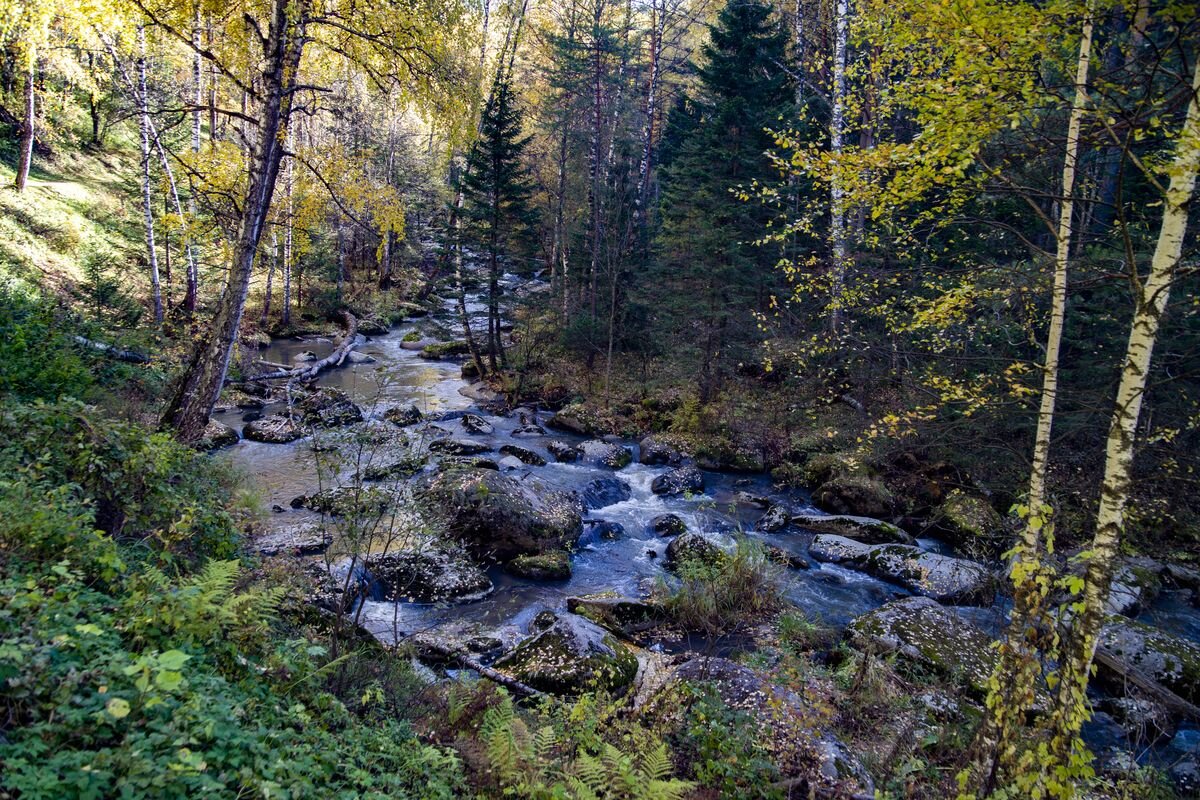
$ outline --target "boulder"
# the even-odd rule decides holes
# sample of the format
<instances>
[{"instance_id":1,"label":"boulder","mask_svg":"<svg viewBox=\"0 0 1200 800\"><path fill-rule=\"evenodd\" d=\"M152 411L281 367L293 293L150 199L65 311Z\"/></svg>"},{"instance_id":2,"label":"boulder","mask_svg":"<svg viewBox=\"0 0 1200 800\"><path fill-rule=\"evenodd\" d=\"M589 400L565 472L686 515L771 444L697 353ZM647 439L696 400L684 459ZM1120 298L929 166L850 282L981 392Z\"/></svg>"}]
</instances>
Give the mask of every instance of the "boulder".
<instances>
[{"instance_id":1,"label":"boulder","mask_svg":"<svg viewBox=\"0 0 1200 800\"><path fill-rule=\"evenodd\" d=\"M571 566L568 554L561 550L553 550L542 553L521 555L508 562L505 570L516 576L533 580L550 581L569 579L571 575Z\"/></svg>"},{"instance_id":2,"label":"boulder","mask_svg":"<svg viewBox=\"0 0 1200 800\"><path fill-rule=\"evenodd\" d=\"M987 694L987 684L995 664L996 654L991 647L991 637L981 629L929 598L917 596L893 601L852 621L846 630L851 643L860 648L868 648L875 652L894 652L934 670L945 677L958 681L978 697Z\"/></svg>"},{"instance_id":3,"label":"boulder","mask_svg":"<svg viewBox=\"0 0 1200 800\"><path fill-rule=\"evenodd\" d=\"M198 450L211 451L236 444L241 438L235 429L218 421L210 419L200 440L195 445Z\"/></svg>"},{"instance_id":4,"label":"boulder","mask_svg":"<svg viewBox=\"0 0 1200 800\"><path fill-rule=\"evenodd\" d=\"M293 356L292 361L295 363L303 363L315 361L317 358L316 354L312 351L308 350L309 351L303 351Z\"/></svg>"},{"instance_id":5,"label":"boulder","mask_svg":"<svg viewBox=\"0 0 1200 800\"><path fill-rule=\"evenodd\" d=\"M498 462L485 456L447 456L440 459L440 465L443 470L450 469L483 469L495 471L500 471L500 466ZM515 468L519 468L520 462L515 459L511 460L516 463Z\"/></svg>"},{"instance_id":6,"label":"boulder","mask_svg":"<svg viewBox=\"0 0 1200 800\"><path fill-rule=\"evenodd\" d=\"M811 784L819 784L845 792L856 790L871 796L874 790L872 779L859 760L830 732L823 730L824 719L821 710L815 707L802 695L771 681L748 667L725 658L697 656L677 666L670 674L650 706L660 708L669 721L688 705L679 703L680 689L685 685L710 687L716 697L728 708L746 715L753 729L751 735L770 756L784 778L805 778Z\"/></svg>"},{"instance_id":7,"label":"boulder","mask_svg":"<svg viewBox=\"0 0 1200 800\"><path fill-rule=\"evenodd\" d=\"M357 332L365 336L382 336L387 334L390 330L389 326L384 322L380 320L372 318L366 318L358 320Z\"/></svg>"},{"instance_id":8,"label":"boulder","mask_svg":"<svg viewBox=\"0 0 1200 800\"><path fill-rule=\"evenodd\" d=\"M720 548L697 533L685 533L672 540L667 546L665 564L668 569L675 571L686 562L700 563L708 565L718 565L727 559L727 554Z\"/></svg>"},{"instance_id":9,"label":"boulder","mask_svg":"<svg viewBox=\"0 0 1200 800\"><path fill-rule=\"evenodd\" d=\"M591 481L581 489L580 496L585 509L589 510L603 508L630 499L632 492L630 485L626 482L615 477L601 477Z\"/></svg>"},{"instance_id":10,"label":"boulder","mask_svg":"<svg viewBox=\"0 0 1200 800\"><path fill-rule=\"evenodd\" d=\"M684 520L677 515L668 513L655 516L649 521L649 529L658 536L662 537L677 536L687 533L687 526Z\"/></svg>"},{"instance_id":11,"label":"boulder","mask_svg":"<svg viewBox=\"0 0 1200 800\"><path fill-rule=\"evenodd\" d=\"M333 387L322 387L304 395L296 404L297 410L301 413L306 424L324 427L338 427L363 421L361 409L353 403L346 393Z\"/></svg>"},{"instance_id":12,"label":"boulder","mask_svg":"<svg viewBox=\"0 0 1200 800\"><path fill-rule=\"evenodd\" d=\"M545 429L538 425L534 424L524 424L513 430L510 436L517 437L538 437L546 435Z\"/></svg>"},{"instance_id":13,"label":"boulder","mask_svg":"<svg viewBox=\"0 0 1200 800\"><path fill-rule=\"evenodd\" d=\"M461 422L462 426L468 433L486 435L494 433L494 426L482 417L476 414L468 413L461 416Z\"/></svg>"},{"instance_id":14,"label":"boulder","mask_svg":"<svg viewBox=\"0 0 1200 800\"><path fill-rule=\"evenodd\" d=\"M583 460L615 470L622 469L632 461L632 452L626 447L613 443L596 440L590 440L580 445Z\"/></svg>"},{"instance_id":15,"label":"boulder","mask_svg":"<svg viewBox=\"0 0 1200 800\"><path fill-rule=\"evenodd\" d=\"M528 553L538 553L554 549L572 549L581 534L581 509L577 498L572 494L553 490L534 480L519 481L495 471L483 469L451 469L418 477L414 486L416 501L430 519L443 525L449 534L462 540L477 554L503 561Z\"/></svg>"},{"instance_id":16,"label":"boulder","mask_svg":"<svg viewBox=\"0 0 1200 800\"><path fill-rule=\"evenodd\" d=\"M308 519L280 527L256 538L253 545L259 554L266 556L291 555L295 556L312 555L323 553L333 541L333 536L319 520Z\"/></svg>"},{"instance_id":17,"label":"boulder","mask_svg":"<svg viewBox=\"0 0 1200 800\"><path fill-rule=\"evenodd\" d=\"M470 456L486 452L491 449L487 444L475 441L460 439L447 438L434 441L429 446L429 451L460 456Z\"/></svg>"},{"instance_id":18,"label":"boulder","mask_svg":"<svg viewBox=\"0 0 1200 800\"><path fill-rule=\"evenodd\" d=\"M602 426L594 413L581 404L571 404L558 411L547 420L547 425L553 428L585 436L599 432Z\"/></svg>"},{"instance_id":19,"label":"boulder","mask_svg":"<svg viewBox=\"0 0 1200 800\"><path fill-rule=\"evenodd\" d=\"M625 528L619 523L603 520L585 520L583 524L587 525L591 534L597 538L604 540L615 540L623 538L625 534Z\"/></svg>"},{"instance_id":20,"label":"boulder","mask_svg":"<svg viewBox=\"0 0 1200 800\"><path fill-rule=\"evenodd\" d=\"M876 478L846 476L832 479L821 485L813 494L813 502L818 508L831 513L857 515L873 517L884 517L890 515L895 507L895 499L883 482Z\"/></svg>"},{"instance_id":21,"label":"boulder","mask_svg":"<svg viewBox=\"0 0 1200 800\"><path fill-rule=\"evenodd\" d=\"M686 493L698 493L704 490L704 478L702 473L694 467L689 466L677 468L654 478L651 487L653 493L661 495L678 495Z\"/></svg>"},{"instance_id":22,"label":"boulder","mask_svg":"<svg viewBox=\"0 0 1200 800\"><path fill-rule=\"evenodd\" d=\"M843 451L830 453L815 453L808 456L803 465L802 478L807 486L819 486L831 480L846 477L869 477L874 473L864 458L856 453Z\"/></svg>"},{"instance_id":23,"label":"boulder","mask_svg":"<svg viewBox=\"0 0 1200 800\"><path fill-rule=\"evenodd\" d=\"M559 462L576 462L582 455L582 450L576 446L560 440L551 440L546 446L551 455Z\"/></svg>"},{"instance_id":24,"label":"boulder","mask_svg":"<svg viewBox=\"0 0 1200 800\"><path fill-rule=\"evenodd\" d=\"M434 664L445 664L457 666L457 662L447 661L447 654L465 654L476 659L489 659L498 655L503 651L505 643L501 636L477 623L464 620L452 620L414 634L406 640L412 644L418 657L423 661Z\"/></svg>"},{"instance_id":25,"label":"boulder","mask_svg":"<svg viewBox=\"0 0 1200 800\"><path fill-rule=\"evenodd\" d=\"M244 425L242 433L243 438L253 441L268 443L287 443L303 437L306 432L290 413L269 415Z\"/></svg>"},{"instance_id":26,"label":"boulder","mask_svg":"<svg viewBox=\"0 0 1200 800\"><path fill-rule=\"evenodd\" d=\"M1003 519L987 500L959 489L951 491L931 515L930 522L936 532L964 553L978 557L999 555L1008 549L1012 538L1006 528Z\"/></svg>"},{"instance_id":27,"label":"boulder","mask_svg":"<svg viewBox=\"0 0 1200 800\"><path fill-rule=\"evenodd\" d=\"M437 602L475 600L491 592L494 586L485 573L462 553L430 548L368 555L365 560L365 567L368 573L373 597L380 600L428 603Z\"/></svg>"},{"instance_id":28,"label":"boulder","mask_svg":"<svg viewBox=\"0 0 1200 800\"><path fill-rule=\"evenodd\" d=\"M656 604L617 594L613 592L567 598L567 607L570 612L581 616L623 637L654 627L666 621L667 616L664 610Z\"/></svg>"},{"instance_id":29,"label":"boulder","mask_svg":"<svg viewBox=\"0 0 1200 800\"><path fill-rule=\"evenodd\" d=\"M786 509L778 505L773 505L766 512L755 524L756 529L764 532L773 533L779 532L788 526L791 520L791 516Z\"/></svg>"},{"instance_id":30,"label":"boulder","mask_svg":"<svg viewBox=\"0 0 1200 800\"><path fill-rule=\"evenodd\" d=\"M423 418L422 412L414 405L398 406L390 408L384 413L384 419L400 427L407 427L421 422Z\"/></svg>"},{"instance_id":31,"label":"boulder","mask_svg":"<svg viewBox=\"0 0 1200 800\"><path fill-rule=\"evenodd\" d=\"M1200 704L1200 644L1145 624L1113 616L1101 630L1099 644L1121 663L1136 670L1193 705ZM1102 679L1119 686L1123 685L1125 679L1102 660L1098 660L1099 672Z\"/></svg>"},{"instance_id":32,"label":"boulder","mask_svg":"<svg viewBox=\"0 0 1200 800\"><path fill-rule=\"evenodd\" d=\"M813 532L833 534L869 544L884 544L891 543L912 544L914 539L898 527L889 523L874 518L841 514L827 515L806 513L793 515L791 523L799 527Z\"/></svg>"},{"instance_id":33,"label":"boulder","mask_svg":"<svg viewBox=\"0 0 1200 800\"><path fill-rule=\"evenodd\" d=\"M639 462L646 465L663 465L678 466L683 463L684 456L678 449L664 442L660 437L649 436L642 439L639 445Z\"/></svg>"},{"instance_id":34,"label":"boulder","mask_svg":"<svg viewBox=\"0 0 1200 800\"><path fill-rule=\"evenodd\" d=\"M393 494L376 487L358 487L350 486L321 491L311 495L301 495L291 500L291 508L304 508L337 516L359 516L383 513L392 504Z\"/></svg>"},{"instance_id":35,"label":"boulder","mask_svg":"<svg viewBox=\"0 0 1200 800\"><path fill-rule=\"evenodd\" d=\"M765 544L763 547L764 554L771 563L781 566L793 569L810 569L810 564L806 559L802 557L775 545Z\"/></svg>"},{"instance_id":36,"label":"boulder","mask_svg":"<svg viewBox=\"0 0 1200 800\"><path fill-rule=\"evenodd\" d=\"M550 625L495 662L495 668L534 688L554 694L574 695L595 689L622 690L632 682L637 672L637 658L612 635L594 623L580 616L569 614L559 617Z\"/></svg>"},{"instance_id":37,"label":"boulder","mask_svg":"<svg viewBox=\"0 0 1200 800\"><path fill-rule=\"evenodd\" d=\"M409 454L397 459L367 466L361 473L362 480L370 482L403 479L409 478L422 470L426 462L425 457L415 454Z\"/></svg>"},{"instance_id":38,"label":"boulder","mask_svg":"<svg viewBox=\"0 0 1200 800\"><path fill-rule=\"evenodd\" d=\"M441 360L465 356L471 353L466 341L451 341L429 344L422 348L419 354L421 358L429 360Z\"/></svg>"},{"instance_id":39,"label":"boulder","mask_svg":"<svg viewBox=\"0 0 1200 800\"><path fill-rule=\"evenodd\" d=\"M374 356L356 351L352 351L347 354L347 361L352 364L366 364L375 363L376 361Z\"/></svg>"},{"instance_id":40,"label":"boulder","mask_svg":"<svg viewBox=\"0 0 1200 800\"><path fill-rule=\"evenodd\" d=\"M975 562L944 556L907 545L867 545L842 537L826 534L816 536L809 548L810 555L818 560L843 564L865 572L879 578L897 583L916 593L942 602L968 604L989 604L995 597L995 576L985 567Z\"/></svg>"},{"instance_id":41,"label":"boulder","mask_svg":"<svg viewBox=\"0 0 1200 800\"><path fill-rule=\"evenodd\" d=\"M772 499L766 496L756 494L743 490L738 490L735 494L735 499L738 503L747 505L764 510L768 510L776 505Z\"/></svg>"},{"instance_id":42,"label":"boulder","mask_svg":"<svg viewBox=\"0 0 1200 800\"><path fill-rule=\"evenodd\" d=\"M504 456L496 463L500 471L505 471L520 470L525 468L526 464L519 459L513 456Z\"/></svg>"},{"instance_id":43,"label":"boulder","mask_svg":"<svg viewBox=\"0 0 1200 800\"><path fill-rule=\"evenodd\" d=\"M499 448L499 453L514 457L518 459L525 464L536 466L544 466L547 462L542 456L531 450L516 445L506 444Z\"/></svg>"},{"instance_id":44,"label":"boulder","mask_svg":"<svg viewBox=\"0 0 1200 800\"><path fill-rule=\"evenodd\" d=\"M1164 566L1160 563L1147 558L1130 558L1123 561L1116 570L1111 584L1106 609L1107 613L1133 617L1140 613L1162 590Z\"/></svg>"}]
</instances>

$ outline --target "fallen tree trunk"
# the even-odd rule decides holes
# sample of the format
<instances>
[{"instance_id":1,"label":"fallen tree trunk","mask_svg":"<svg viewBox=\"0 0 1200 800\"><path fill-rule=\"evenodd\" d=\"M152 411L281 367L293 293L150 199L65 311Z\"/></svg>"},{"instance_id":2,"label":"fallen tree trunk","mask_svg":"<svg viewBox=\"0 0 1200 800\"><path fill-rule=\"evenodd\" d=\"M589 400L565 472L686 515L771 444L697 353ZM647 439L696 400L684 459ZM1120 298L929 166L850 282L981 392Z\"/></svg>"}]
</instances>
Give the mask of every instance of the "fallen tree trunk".
<instances>
[{"instance_id":1,"label":"fallen tree trunk","mask_svg":"<svg viewBox=\"0 0 1200 800\"><path fill-rule=\"evenodd\" d=\"M341 366L356 344L358 321L350 312L344 310L339 313L346 330L343 336L329 355L322 359L300 367L281 369L268 373L251 377L250 381L289 379L289 382L311 380L327 368Z\"/></svg>"},{"instance_id":2,"label":"fallen tree trunk","mask_svg":"<svg viewBox=\"0 0 1200 800\"><path fill-rule=\"evenodd\" d=\"M75 342L81 345L97 351L110 358L131 363L148 363L150 360L149 356L130 350L120 348L78 335L72 337Z\"/></svg>"},{"instance_id":3,"label":"fallen tree trunk","mask_svg":"<svg viewBox=\"0 0 1200 800\"><path fill-rule=\"evenodd\" d=\"M1200 708L1189 702L1141 671L1119 659L1104 647L1096 647L1094 661L1119 676L1128 684L1134 686L1161 704L1174 714L1200 722Z\"/></svg>"},{"instance_id":4,"label":"fallen tree trunk","mask_svg":"<svg viewBox=\"0 0 1200 800\"><path fill-rule=\"evenodd\" d=\"M460 650L449 648L433 642L422 642L421 649L427 650L449 661L455 662L508 689L517 696L524 697L543 697L544 693L512 677L481 663Z\"/></svg>"}]
</instances>

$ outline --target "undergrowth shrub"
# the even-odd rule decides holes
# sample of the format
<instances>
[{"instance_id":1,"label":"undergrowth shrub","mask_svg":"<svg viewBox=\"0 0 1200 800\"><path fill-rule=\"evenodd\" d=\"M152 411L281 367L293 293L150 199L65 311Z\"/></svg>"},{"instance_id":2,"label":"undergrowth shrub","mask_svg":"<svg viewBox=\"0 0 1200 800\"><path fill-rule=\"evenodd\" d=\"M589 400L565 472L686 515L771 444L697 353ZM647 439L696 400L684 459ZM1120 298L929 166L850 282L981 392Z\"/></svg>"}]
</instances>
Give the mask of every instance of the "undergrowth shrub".
<instances>
[{"instance_id":1,"label":"undergrowth shrub","mask_svg":"<svg viewBox=\"0 0 1200 800\"><path fill-rule=\"evenodd\" d=\"M0 276L0 395L8 395L22 400L55 399L65 395L80 396L92 386L93 380L86 363L78 354L54 308L35 293L25 289L23 283Z\"/></svg>"},{"instance_id":2,"label":"undergrowth shrub","mask_svg":"<svg viewBox=\"0 0 1200 800\"><path fill-rule=\"evenodd\" d=\"M687 630L700 631L715 635L728 632L740 625L754 621L779 610L784 603L779 584L782 569L770 559L762 545L754 540L743 538L738 543L734 553L713 562L707 559L687 559L677 568L680 584L669 593L663 586L659 591L666 594L665 605L673 620Z\"/></svg>"}]
</instances>

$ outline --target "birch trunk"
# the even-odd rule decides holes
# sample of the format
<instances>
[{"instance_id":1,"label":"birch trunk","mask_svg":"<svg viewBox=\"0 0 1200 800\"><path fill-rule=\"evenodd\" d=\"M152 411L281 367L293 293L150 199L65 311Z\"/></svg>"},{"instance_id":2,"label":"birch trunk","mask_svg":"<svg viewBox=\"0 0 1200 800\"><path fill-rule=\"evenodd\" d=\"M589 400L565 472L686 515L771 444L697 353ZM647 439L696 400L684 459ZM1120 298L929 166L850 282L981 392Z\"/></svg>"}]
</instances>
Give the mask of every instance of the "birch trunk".
<instances>
[{"instance_id":1,"label":"birch trunk","mask_svg":"<svg viewBox=\"0 0 1200 800\"><path fill-rule=\"evenodd\" d=\"M192 33L193 53L192 76L193 101L192 120L192 152L198 155L201 145L203 94L203 80L202 59L199 52L201 45L201 16L199 3L195 7ZM189 314L195 311L198 288L198 274L196 245L189 234L187 238L187 253L188 263L184 304L184 310ZM196 215L196 201L194 195L189 197L189 214L193 219Z\"/></svg>"},{"instance_id":2,"label":"birch trunk","mask_svg":"<svg viewBox=\"0 0 1200 800\"><path fill-rule=\"evenodd\" d=\"M1036 685L1040 669L1038 654L1049 626L1046 604L1051 584L1050 575L1042 568L1043 542L1050 542L1051 530L1045 489L1058 386L1060 352L1066 312L1069 268L1074 234L1075 189L1080 148L1080 130L1088 102L1088 83L1094 28L1094 4L1089 2L1081 33L1073 100L1067 126L1050 318L1043 369L1043 385L1037 422L1029 491L1028 513L1011 569L1014 592L1014 605L993 678L993 687L988 703L989 713L977 736L976 748L981 757L975 767L985 794L990 793L1008 764L1007 752L1035 699Z\"/></svg>"},{"instance_id":3,"label":"birch trunk","mask_svg":"<svg viewBox=\"0 0 1200 800\"><path fill-rule=\"evenodd\" d=\"M14 181L14 187L17 192L23 192L27 185L32 159L33 148L35 137L35 103L36 59L30 57L24 77L24 116L21 127L18 148L18 164Z\"/></svg>"},{"instance_id":4,"label":"birch trunk","mask_svg":"<svg viewBox=\"0 0 1200 800\"><path fill-rule=\"evenodd\" d=\"M266 62L262 76L263 88L255 147L249 170L249 177L231 263L230 275L205 341L197 349L183 376L177 383L163 417L163 424L173 429L182 441L191 442L200 439L223 385L244 312L257 251L273 196L284 152L283 139L290 117L297 74L303 49L310 0L273 0L266 52Z\"/></svg>"},{"instance_id":5,"label":"birch trunk","mask_svg":"<svg viewBox=\"0 0 1200 800\"><path fill-rule=\"evenodd\" d=\"M147 71L144 26L139 25L137 29L138 52L137 65L137 76L138 84L135 96L138 105L142 170L142 194L144 227L153 300L153 306L155 322L160 325L163 321L163 305L155 239L151 189L151 138L146 75Z\"/></svg>"},{"instance_id":6,"label":"birch trunk","mask_svg":"<svg viewBox=\"0 0 1200 800\"><path fill-rule=\"evenodd\" d=\"M285 205L285 223L283 249L282 270L283 285L281 303L281 321L284 326L290 325L292 297L293 221L294 210L293 203L294 160L291 154L293 146L293 134L289 125L285 140L285 147L287 151L284 175Z\"/></svg>"},{"instance_id":7,"label":"birch trunk","mask_svg":"<svg viewBox=\"0 0 1200 800\"><path fill-rule=\"evenodd\" d=\"M835 0L834 39L834 56L832 66L832 85L831 150L837 160L844 149L847 82L846 76L849 17L849 0ZM836 173L831 185L831 215L830 228L832 265L830 330L835 334L840 332L844 317L843 301L847 256L847 244L845 202L845 190Z\"/></svg>"},{"instance_id":8,"label":"birch trunk","mask_svg":"<svg viewBox=\"0 0 1200 800\"><path fill-rule=\"evenodd\" d=\"M1167 172L1171 176L1164 200L1163 219L1146 281L1139 281L1135 264L1130 264L1135 288L1135 309L1106 446L1105 467L1094 538L1087 557L1082 609L1072 621L1069 646L1062 659L1061 680L1057 692L1052 750L1064 763L1075 745L1080 728L1090 715L1086 691L1124 525L1124 513L1129 497L1137 429L1156 339L1183 247L1188 220L1188 206L1194 194L1200 162L1200 63L1194 67L1192 93L1181 133L1176 142L1174 158Z\"/></svg>"}]
</instances>

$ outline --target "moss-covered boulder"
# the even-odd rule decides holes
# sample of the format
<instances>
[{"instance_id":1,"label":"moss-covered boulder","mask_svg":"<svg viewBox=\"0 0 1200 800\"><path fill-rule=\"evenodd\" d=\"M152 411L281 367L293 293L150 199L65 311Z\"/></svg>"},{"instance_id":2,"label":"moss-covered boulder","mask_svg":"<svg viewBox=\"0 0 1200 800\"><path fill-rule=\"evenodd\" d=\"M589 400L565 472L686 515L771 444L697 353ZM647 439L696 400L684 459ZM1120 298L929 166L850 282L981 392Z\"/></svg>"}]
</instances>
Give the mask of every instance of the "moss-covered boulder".
<instances>
[{"instance_id":1,"label":"moss-covered boulder","mask_svg":"<svg viewBox=\"0 0 1200 800\"><path fill-rule=\"evenodd\" d=\"M566 614L559 617L550 625L495 662L495 668L507 673L529 686L554 694L573 695L597 689L620 691L632 682L637 672L637 660L633 653L611 634L592 622L574 614Z\"/></svg>"},{"instance_id":2,"label":"moss-covered boulder","mask_svg":"<svg viewBox=\"0 0 1200 800\"><path fill-rule=\"evenodd\" d=\"M543 466L547 463L545 458L533 451L526 448L511 444L505 444L499 448L499 453L514 457L525 464L535 466Z\"/></svg>"},{"instance_id":3,"label":"moss-covered boulder","mask_svg":"<svg viewBox=\"0 0 1200 800\"><path fill-rule=\"evenodd\" d=\"M934 670L980 696L986 694L988 681L996 661L996 653L991 647L991 638L984 631L933 600L925 597L911 597L891 602L854 620L847 628L847 634L852 644L876 652L894 652Z\"/></svg>"},{"instance_id":4,"label":"moss-covered boulder","mask_svg":"<svg viewBox=\"0 0 1200 800\"><path fill-rule=\"evenodd\" d=\"M607 427L596 410L581 403L574 403L566 406L553 415L546 423L549 427L585 436L593 435L605 432Z\"/></svg>"},{"instance_id":5,"label":"moss-covered boulder","mask_svg":"<svg viewBox=\"0 0 1200 800\"><path fill-rule=\"evenodd\" d=\"M657 604L628 597L612 592L601 593L568 598L567 607L570 612L582 616L599 625L621 636L628 637L635 633L655 627L668 619L663 608Z\"/></svg>"},{"instance_id":6,"label":"moss-covered boulder","mask_svg":"<svg viewBox=\"0 0 1200 800\"><path fill-rule=\"evenodd\" d=\"M778 505L773 505L759 518L755 524L757 530L769 533L774 533L784 530L790 523L791 517L786 508Z\"/></svg>"},{"instance_id":7,"label":"moss-covered boulder","mask_svg":"<svg viewBox=\"0 0 1200 800\"><path fill-rule=\"evenodd\" d=\"M219 449L236 444L241 438L235 429L218 421L210 419L200 440L196 442L195 447L200 450L209 451Z\"/></svg>"},{"instance_id":8,"label":"moss-covered boulder","mask_svg":"<svg viewBox=\"0 0 1200 800\"><path fill-rule=\"evenodd\" d=\"M392 505L394 498L393 494L381 488L361 486L349 486L320 491L310 495L302 495L292 499L291 504L292 508L302 508L338 516L367 516L381 514Z\"/></svg>"},{"instance_id":9,"label":"moss-covered boulder","mask_svg":"<svg viewBox=\"0 0 1200 800\"><path fill-rule=\"evenodd\" d=\"M699 534L693 533L685 533L672 540L667 546L665 564L668 569L675 570L688 563L695 563L709 565L718 565L725 561L728 557L725 551Z\"/></svg>"},{"instance_id":10,"label":"moss-covered boulder","mask_svg":"<svg viewBox=\"0 0 1200 800\"><path fill-rule=\"evenodd\" d=\"M860 476L843 476L831 479L820 486L813 494L813 502L820 509L831 513L873 517L889 517L896 508L895 498L881 480L877 478Z\"/></svg>"},{"instance_id":11,"label":"moss-covered boulder","mask_svg":"<svg viewBox=\"0 0 1200 800\"><path fill-rule=\"evenodd\" d=\"M1101 631L1098 644L1120 662L1134 668L1192 704L1200 704L1200 644L1171 634L1152 626L1119 617L1113 615ZM1098 660L1100 676L1120 687L1125 677L1102 660Z\"/></svg>"},{"instance_id":12,"label":"moss-covered boulder","mask_svg":"<svg viewBox=\"0 0 1200 800\"><path fill-rule=\"evenodd\" d=\"M402 479L406 479L420 472L424 467L427 460L425 456L414 453L410 453L401 457L370 465L364 468L361 473L362 480L371 482Z\"/></svg>"},{"instance_id":13,"label":"moss-covered boulder","mask_svg":"<svg viewBox=\"0 0 1200 800\"><path fill-rule=\"evenodd\" d=\"M673 496L688 493L698 493L703 491L705 483L703 473L694 467L687 466L677 468L654 478L651 485L652 492L659 495Z\"/></svg>"},{"instance_id":14,"label":"moss-covered boulder","mask_svg":"<svg viewBox=\"0 0 1200 800\"><path fill-rule=\"evenodd\" d=\"M958 604L988 604L994 599L996 582L994 574L981 564L963 559L954 558L922 550L918 547L905 545L868 545L835 535L822 534L815 537L809 549L810 556L818 560L840 564L864 571L876 577L896 583L918 594L943 602Z\"/></svg>"},{"instance_id":15,"label":"moss-covered boulder","mask_svg":"<svg viewBox=\"0 0 1200 800\"><path fill-rule=\"evenodd\" d=\"M671 513L657 515L649 521L649 528L656 536L665 537L678 536L687 533L687 526L685 521L678 515Z\"/></svg>"},{"instance_id":16,"label":"moss-covered boulder","mask_svg":"<svg viewBox=\"0 0 1200 800\"><path fill-rule=\"evenodd\" d=\"M403 427L414 425L422 421L423 415L421 411L414 405L409 405L405 406L397 406L387 409L384 413L384 419L398 426Z\"/></svg>"},{"instance_id":17,"label":"moss-covered boulder","mask_svg":"<svg viewBox=\"0 0 1200 800\"><path fill-rule=\"evenodd\" d=\"M505 567L508 572L516 576L532 580L547 581L556 581L569 579L571 575L571 565L569 555L563 550L553 550L542 553L520 555L508 562Z\"/></svg>"},{"instance_id":18,"label":"moss-covered boulder","mask_svg":"<svg viewBox=\"0 0 1200 800\"><path fill-rule=\"evenodd\" d=\"M367 336L383 336L390 332L390 326L384 321L376 318L367 317L358 320L358 333Z\"/></svg>"},{"instance_id":19,"label":"moss-covered boulder","mask_svg":"<svg viewBox=\"0 0 1200 800\"><path fill-rule=\"evenodd\" d=\"M827 453L815 453L808 456L801 469L802 477L807 486L816 487L836 478L853 477L869 477L875 474L864 457L857 453L848 451Z\"/></svg>"},{"instance_id":20,"label":"moss-covered boulder","mask_svg":"<svg viewBox=\"0 0 1200 800\"><path fill-rule=\"evenodd\" d=\"M590 440L578 446L582 453L582 460L614 470L619 470L632 463L632 453L629 448L614 443L597 440Z\"/></svg>"},{"instance_id":21,"label":"moss-covered boulder","mask_svg":"<svg viewBox=\"0 0 1200 800\"><path fill-rule=\"evenodd\" d=\"M868 544L887 544L891 543L910 544L914 541L911 536L895 525L875 518L850 515L826 515L806 513L793 515L791 520L792 524L809 531L837 535Z\"/></svg>"},{"instance_id":22,"label":"moss-covered boulder","mask_svg":"<svg viewBox=\"0 0 1200 800\"><path fill-rule=\"evenodd\" d=\"M582 451L578 446L559 440L550 440L546 445L549 452L558 462L568 463L577 461L582 455Z\"/></svg>"},{"instance_id":23,"label":"moss-covered boulder","mask_svg":"<svg viewBox=\"0 0 1200 800\"><path fill-rule=\"evenodd\" d=\"M483 442L463 439L444 438L433 441L429 446L430 452L442 453L457 456L469 456L484 453L491 449L489 445Z\"/></svg>"},{"instance_id":24,"label":"moss-covered boulder","mask_svg":"<svg viewBox=\"0 0 1200 800\"><path fill-rule=\"evenodd\" d=\"M254 538L254 549L263 556L280 556L287 555L298 556L319 554L325 551L332 543L333 537L327 526L319 520L309 518L284 524Z\"/></svg>"},{"instance_id":25,"label":"moss-covered boulder","mask_svg":"<svg viewBox=\"0 0 1200 800\"><path fill-rule=\"evenodd\" d=\"M998 555L1008 549L1011 539L1001 516L985 499L958 489L951 491L934 512L930 521L937 533L963 552L977 557Z\"/></svg>"},{"instance_id":26,"label":"moss-covered boulder","mask_svg":"<svg viewBox=\"0 0 1200 800\"><path fill-rule=\"evenodd\" d=\"M680 448L673 442L662 436L656 435L643 438L639 444L639 462L646 465L661 465L678 466L682 464L685 457Z\"/></svg>"},{"instance_id":27,"label":"moss-covered boulder","mask_svg":"<svg viewBox=\"0 0 1200 800\"><path fill-rule=\"evenodd\" d=\"M475 600L491 592L494 586L485 573L461 552L430 548L369 555L365 560L365 567L369 575L371 594L377 600L426 603Z\"/></svg>"},{"instance_id":28,"label":"moss-covered boulder","mask_svg":"<svg viewBox=\"0 0 1200 800\"><path fill-rule=\"evenodd\" d=\"M466 356L470 354L470 349L468 343L464 341L450 341L430 344L426 345L420 352L420 357L429 360L442 360Z\"/></svg>"},{"instance_id":29,"label":"moss-covered boulder","mask_svg":"<svg viewBox=\"0 0 1200 800\"><path fill-rule=\"evenodd\" d=\"M331 387L322 387L305 394L296 404L296 408L302 416L304 422L309 425L324 427L338 427L360 422L364 419L361 410L344 391Z\"/></svg>"},{"instance_id":30,"label":"moss-covered boulder","mask_svg":"<svg viewBox=\"0 0 1200 800\"><path fill-rule=\"evenodd\" d=\"M553 490L532 479L520 481L492 470L455 468L418 477L414 486L415 499L429 519L443 526L450 535L460 539L479 556L507 561L519 555L557 549L568 550L574 547L582 531L580 502L573 494Z\"/></svg>"},{"instance_id":31,"label":"moss-covered boulder","mask_svg":"<svg viewBox=\"0 0 1200 800\"><path fill-rule=\"evenodd\" d=\"M276 444L287 443L303 437L306 433L305 429L292 414L285 413L268 415L248 423L243 427L242 434L243 438L252 441Z\"/></svg>"}]
</instances>

